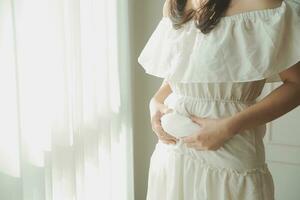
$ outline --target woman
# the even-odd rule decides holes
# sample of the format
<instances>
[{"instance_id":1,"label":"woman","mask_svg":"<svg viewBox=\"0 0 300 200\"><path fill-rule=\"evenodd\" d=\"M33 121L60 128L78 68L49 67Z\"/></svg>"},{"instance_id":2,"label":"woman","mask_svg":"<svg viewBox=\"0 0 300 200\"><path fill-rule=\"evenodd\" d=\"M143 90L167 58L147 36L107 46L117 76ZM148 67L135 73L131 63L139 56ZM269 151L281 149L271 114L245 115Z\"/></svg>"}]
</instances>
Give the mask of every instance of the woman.
<instances>
[{"instance_id":1,"label":"woman","mask_svg":"<svg viewBox=\"0 0 300 200\"><path fill-rule=\"evenodd\" d=\"M163 78L163 83L149 103L152 127L159 139L151 158L148 181L147 200L274 200L274 183L265 159L265 152L263 140L266 130L266 123L276 119L297 107L300 103L300 5L296 1L256 0L209 0L201 2L194 0L167 0L164 6L164 15L141 53L138 60L148 74ZM257 100L265 84L280 81L284 83L259 101Z\"/></svg>"}]
</instances>

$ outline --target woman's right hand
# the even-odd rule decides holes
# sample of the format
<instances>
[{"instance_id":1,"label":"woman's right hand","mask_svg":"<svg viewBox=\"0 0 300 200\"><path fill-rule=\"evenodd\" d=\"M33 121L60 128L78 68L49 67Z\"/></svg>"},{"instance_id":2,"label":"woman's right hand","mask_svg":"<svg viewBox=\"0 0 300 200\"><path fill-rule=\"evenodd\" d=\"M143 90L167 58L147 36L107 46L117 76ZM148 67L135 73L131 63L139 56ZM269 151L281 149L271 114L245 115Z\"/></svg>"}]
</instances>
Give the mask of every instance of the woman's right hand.
<instances>
[{"instance_id":1,"label":"woman's right hand","mask_svg":"<svg viewBox=\"0 0 300 200\"><path fill-rule=\"evenodd\" d=\"M176 144L176 141L178 141L178 139L164 131L161 124L161 117L165 114L173 110L168 108L168 106L164 104L164 102L168 96L173 92L169 83L165 78L161 86L151 99L149 103L150 114L152 129L155 133L161 142L168 144Z\"/></svg>"},{"instance_id":2,"label":"woman's right hand","mask_svg":"<svg viewBox=\"0 0 300 200\"><path fill-rule=\"evenodd\" d=\"M170 111L171 113L173 109L168 108L164 110L166 111L161 112L160 110L156 110L151 116L151 121L152 129L155 133L159 139L160 140L164 143L167 144L177 144L175 143L179 140L177 138L171 135L164 131L161 125L161 120L160 120L163 115L169 113Z\"/></svg>"}]
</instances>

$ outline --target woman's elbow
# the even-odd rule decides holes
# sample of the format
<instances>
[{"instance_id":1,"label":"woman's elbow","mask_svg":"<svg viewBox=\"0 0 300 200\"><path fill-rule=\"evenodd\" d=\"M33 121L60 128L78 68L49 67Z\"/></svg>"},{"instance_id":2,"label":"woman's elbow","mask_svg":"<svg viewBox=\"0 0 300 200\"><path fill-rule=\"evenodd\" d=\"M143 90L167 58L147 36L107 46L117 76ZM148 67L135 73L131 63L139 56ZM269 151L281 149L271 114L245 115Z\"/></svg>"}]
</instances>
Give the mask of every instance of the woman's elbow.
<instances>
[{"instance_id":1,"label":"woman's elbow","mask_svg":"<svg viewBox=\"0 0 300 200\"><path fill-rule=\"evenodd\" d=\"M288 84L292 86L295 91L297 97L296 97L298 101L297 101L299 106L300 104L300 62L298 62L298 63L292 66L280 73L279 74L284 84Z\"/></svg>"}]
</instances>

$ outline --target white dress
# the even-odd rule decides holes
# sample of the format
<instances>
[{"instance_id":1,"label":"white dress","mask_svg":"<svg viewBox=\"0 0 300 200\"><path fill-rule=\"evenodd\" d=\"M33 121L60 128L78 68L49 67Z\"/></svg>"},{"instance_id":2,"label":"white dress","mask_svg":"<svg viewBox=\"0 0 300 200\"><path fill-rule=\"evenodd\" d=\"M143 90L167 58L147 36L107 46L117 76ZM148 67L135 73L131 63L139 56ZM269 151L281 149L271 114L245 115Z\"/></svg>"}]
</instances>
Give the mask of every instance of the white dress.
<instances>
[{"instance_id":1,"label":"white dress","mask_svg":"<svg viewBox=\"0 0 300 200\"><path fill-rule=\"evenodd\" d=\"M167 114L161 119L163 128L170 134L178 137L184 134L188 135L196 131L197 127L188 117L191 113L198 116L216 118L230 116L256 103L257 99L266 83L270 83L280 81L278 73L290 67L300 61L300 4L294 1L283 1L280 7L246 12L227 17L223 17L218 25L207 35L202 34L191 21L178 30L173 29L169 18L163 17L141 53L138 60L147 73L168 80L173 92L166 99L164 103L175 111ZM180 140L175 144L166 144L158 140L150 160L148 179L147 200L274 200L274 182L265 159L265 152L263 140L267 127L263 125L239 133L226 142L217 150L196 150L188 147Z\"/></svg>"}]
</instances>

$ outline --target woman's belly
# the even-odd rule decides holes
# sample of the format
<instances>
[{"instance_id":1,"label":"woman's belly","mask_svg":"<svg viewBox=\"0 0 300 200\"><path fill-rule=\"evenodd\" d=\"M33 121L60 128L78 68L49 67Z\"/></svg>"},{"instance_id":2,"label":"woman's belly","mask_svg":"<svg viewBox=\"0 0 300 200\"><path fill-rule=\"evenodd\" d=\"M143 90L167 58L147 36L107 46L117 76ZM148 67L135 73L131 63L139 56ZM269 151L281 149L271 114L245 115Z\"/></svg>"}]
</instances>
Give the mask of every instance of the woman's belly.
<instances>
[{"instance_id":1,"label":"woman's belly","mask_svg":"<svg viewBox=\"0 0 300 200\"><path fill-rule=\"evenodd\" d=\"M181 137L190 135L198 132L201 130L201 126L196 123L193 122L188 116L180 114L175 110L173 110L173 111L166 114L161 117L161 123L164 130L165 131L170 134L174 136L179 139Z\"/></svg>"},{"instance_id":2,"label":"woman's belly","mask_svg":"<svg viewBox=\"0 0 300 200\"><path fill-rule=\"evenodd\" d=\"M192 156L198 159L202 159L207 163L213 166L230 168L242 171L246 169L250 169L258 167L265 163L265 153L262 139L265 133L265 126L262 126L246 130L237 134L229 140L225 142L223 146L217 150L198 150L184 146L186 145L179 139L180 137L198 133L201 134L201 126L193 122L190 118L190 114L193 114L197 116L212 118L216 118L229 116L244 109L249 105L238 102L220 101L207 101L202 99L200 100L179 96L175 94L171 94L165 101L166 106L167 105L174 110L162 116L161 123L164 130L168 133L178 138L179 140L176 145L160 143L161 146Z\"/></svg>"}]
</instances>

